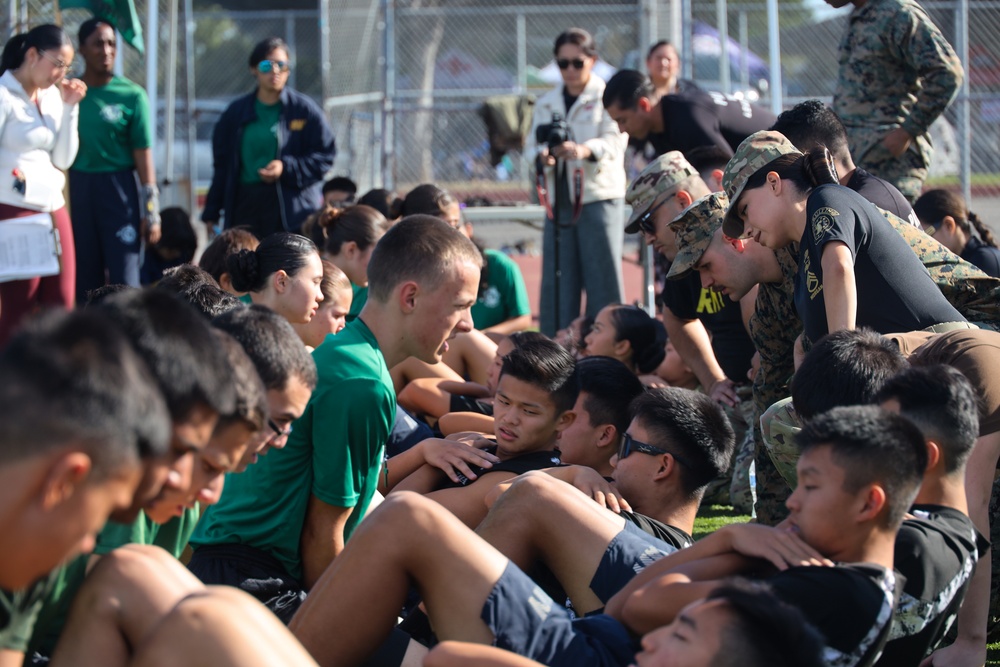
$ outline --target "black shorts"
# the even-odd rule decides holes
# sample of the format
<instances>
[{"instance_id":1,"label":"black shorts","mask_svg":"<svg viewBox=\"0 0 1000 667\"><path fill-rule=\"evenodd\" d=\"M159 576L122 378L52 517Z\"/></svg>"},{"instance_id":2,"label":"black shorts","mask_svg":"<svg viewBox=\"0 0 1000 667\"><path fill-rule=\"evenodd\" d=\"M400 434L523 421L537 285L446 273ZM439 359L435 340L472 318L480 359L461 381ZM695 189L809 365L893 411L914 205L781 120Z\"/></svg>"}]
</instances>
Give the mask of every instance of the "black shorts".
<instances>
[{"instance_id":1,"label":"black shorts","mask_svg":"<svg viewBox=\"0 0 1000 667\"><path fill-rule=\"evenodd\" d=\"M601 601L605 604L633 578L652 563L676 551L676 547L654 537L643 531L631 521L627 521L624 528L609 544L590 584L590 588Z\"/></svg>"},{"instance_id":2,"label":"black shorts","mask_svg":"<svg viewBox=\"0 0 1000 667\"><path fill-rule=\"evenodd\" d=\"M194 552L188 566L191 572L207 585L226 585L238 588L256 598L271 610L286 625L304 601L306 593L298 580L289 575L281 563L268 553L247 545L237 544L199 546Z\"/></svg>"},{"instance_id":3,"label":"black shorts","mask_svg":"<svg viewBox=\"0 0 1000 667\"><path fill-rule=\"evenodd\" d=\"M525 574L513 564L509 564L485 602L480 616L494 634L495 646L527 657L552 667L624 667L632 662L637 649L628 631L621 623L607 615L601 614L574 620L563 606L555 602Z\"/></svg>"}]
</instances>

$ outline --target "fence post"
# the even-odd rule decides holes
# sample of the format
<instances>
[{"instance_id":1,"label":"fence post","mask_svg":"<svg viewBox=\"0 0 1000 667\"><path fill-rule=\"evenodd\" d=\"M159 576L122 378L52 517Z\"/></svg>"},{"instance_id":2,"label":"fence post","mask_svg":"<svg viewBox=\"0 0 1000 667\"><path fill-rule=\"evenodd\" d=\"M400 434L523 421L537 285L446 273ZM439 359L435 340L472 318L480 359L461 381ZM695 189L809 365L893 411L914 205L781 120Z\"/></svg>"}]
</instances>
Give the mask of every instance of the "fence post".
<instances>
[{"instance_id":1,"label":"fence post","mask_svg":"<svg viewBox=\"0 0 1000 667\"><path fill-rule=\"evenodd\" d=\"M957 112L960 153L960 180L963 196L967 203L971 203L971 142L970 93L969 30L969 0L958 0L955 10L957 54L963 66L965 73L958 97L958 107Z\"/></svg>"},{"instance_id":2,"label":"fence post","mask_svg":"<svg viewBox=\"0 0 1000 667\"><path fill-rule=\"evenodd\" d=\"M681 34L682 44L682 77L688 79L693 79L693 63L694 59L693 48L693 15L692 0L681 0L681 10L682 30Z\"/></svg>"},{"instance_id":3,"label":"fence post","mask_svg":"<svg viewBox=\"0 0 1000 667\"><path fill-rule=\"evenodd\" d=\"M325 108L325 102L332 94L331 67L330 28L329 20L330 0L319 0L318 4L319 10L320 63L321 79L321 92Z\"/></svg>"},{"instance_id":4,"label":"fence post","mask_svg":"<svg viewBox=\"0 0 1000 667\"><path fill-rule=\"evenodd\" d=\"M781 72L779 26L778 5L778 0L767 0L768 35L769 49L771 111L776 115L781 113L783 105L783 90Z\"/></svg>"},{"instance_id":5,"label":"fence post","mask_svg":"<svg viewBox=\"0 0 1000 667\"><path fill-rule=\"evenodd\" d=\"M394 189L394 166L391 162L394 152L392 147L395 141L394 105L396 93L396 55L395 32L395 11L394 0L383 0L384 32L384 52L385 56L384 73L384 94L382 110L382 144L380 153L382 160L382 175L383 187L390 190Z\"/></svg>"},{"instance_id":6,"label":"fence post","mask_svg":"<svg viewBox=\"0 0 1000 667\"><path fill-rule=\"evenodd\" d=\"M731 78L729 55L729 44L728 11L727 0L716 0L717 28L720 51L719 56L720 85L724 94L728 95L732 93Z\"/></svg>"},{"instance_id":7,"label":"fence post","mask_svg":"<svg viewBox=\"0 0 1000 667\"><path fill-rule=\"evenodd\" d=\"M185 18L185 106L187 118L187 151L188 209L192 218L196 217L197 206L195 153L196 127L195 99L196 95L195 82L195 67L194 48L195 30L196 24L193 11L193 0L185 0L184 8Z\"/></svg>"}]
</instances>

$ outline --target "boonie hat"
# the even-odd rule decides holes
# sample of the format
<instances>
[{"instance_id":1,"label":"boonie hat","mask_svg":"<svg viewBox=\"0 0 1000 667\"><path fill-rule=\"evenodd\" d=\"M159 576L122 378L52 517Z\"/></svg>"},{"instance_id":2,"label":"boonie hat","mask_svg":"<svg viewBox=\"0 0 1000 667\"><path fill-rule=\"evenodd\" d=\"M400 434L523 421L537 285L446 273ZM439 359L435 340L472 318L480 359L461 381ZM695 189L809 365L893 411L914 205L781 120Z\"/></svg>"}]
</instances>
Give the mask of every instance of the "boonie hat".
<instances>
[{"instance_id":1,"label":"boonie hat","mask_svg":"<svg viewBox=\"0 0 1000 667\"><path fill-rule=\"evenodd\" d=\"M676 230L678 253L665 277L669 279L680 279L695 267L710 244L715 233L722 225L729 199L724 192L710 194L695 201L671 223L671 227Z\"/></svg>"},{"instance_id":2,"label":"boonie hat","mask_svg":"<svg viewBox=\"0 0 1000 667\"><path fill-rule=\"evenodd\" d=\"M725 216L723 227L724 234L732 239L743 236L744 224L737 214L736 207L739 198L742 193L749 178L759 170L782 155L802 153L782 134L772 131L759 131L746 138L739 146L725 168L722 181L723 188L729 199L729 208Z\"/></svg>"},{"instance_id":3,"label":"boonie hat","mask_svg":"<svg viewBox=\"0 0 1000 667\"><path fill-rule=\"evenodd\" d=\"M658 196L666 192L687 178L698 174L680 151L671 151L655 158L631 183L626 194L626 200L632 207L632 213L624 228L626 233L637 233L639 226L638 221L648 210Z\"/></svg>"}]
</instances>

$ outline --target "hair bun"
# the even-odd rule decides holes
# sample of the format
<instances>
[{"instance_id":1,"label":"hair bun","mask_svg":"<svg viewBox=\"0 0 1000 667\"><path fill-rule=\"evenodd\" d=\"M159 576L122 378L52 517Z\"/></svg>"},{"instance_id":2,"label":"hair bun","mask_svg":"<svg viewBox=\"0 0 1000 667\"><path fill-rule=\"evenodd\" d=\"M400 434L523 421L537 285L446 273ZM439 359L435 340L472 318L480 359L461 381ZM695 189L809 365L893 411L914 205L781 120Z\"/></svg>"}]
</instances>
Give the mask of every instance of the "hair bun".
<instances>
[{"instance_id":1,"label":"hair bun","mask_svg":"<svg viewBox=\"0 0 1000 667\"><path fill-rule=\"evenodd\" d=\"M250 291L260 281L260 264L258 254L254 251L243 249L227 257L226 264L234 289L240 292Z\"/></svg>"}]
</instances>

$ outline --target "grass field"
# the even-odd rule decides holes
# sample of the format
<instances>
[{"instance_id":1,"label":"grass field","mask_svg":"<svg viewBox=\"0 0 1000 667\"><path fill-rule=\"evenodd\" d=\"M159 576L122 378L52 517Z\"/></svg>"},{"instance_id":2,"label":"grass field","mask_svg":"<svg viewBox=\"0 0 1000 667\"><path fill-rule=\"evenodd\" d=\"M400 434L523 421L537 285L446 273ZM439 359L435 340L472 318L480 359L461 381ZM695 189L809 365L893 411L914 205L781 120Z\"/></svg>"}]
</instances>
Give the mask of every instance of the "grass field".
<instances>
[{"instance_id":1,"label":"grass field","mask_svg":"<svg viewBox=\"0 0 1000 667\"><path fill-rule=\"evenodd\" d=\"M733 523L744 523L750 520L750 516L737 514L731 506L713 505L701 509L695 521L693 537L697 540L726 525ZM988 645L988 655L986 665L1000 667L1000 642Z\"/></svg>"}]
</instances>

